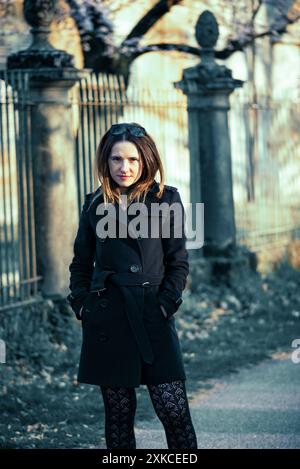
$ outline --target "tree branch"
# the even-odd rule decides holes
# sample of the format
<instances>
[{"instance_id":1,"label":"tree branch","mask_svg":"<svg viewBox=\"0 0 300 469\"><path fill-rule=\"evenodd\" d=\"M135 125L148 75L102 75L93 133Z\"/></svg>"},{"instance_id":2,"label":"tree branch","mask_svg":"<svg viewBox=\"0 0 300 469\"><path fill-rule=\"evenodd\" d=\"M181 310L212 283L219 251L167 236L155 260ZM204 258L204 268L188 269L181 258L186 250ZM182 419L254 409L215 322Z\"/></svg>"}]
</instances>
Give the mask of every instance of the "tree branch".
<instances>
[{"instance_id":1,"label":"tree branch","mask_svg":"<svg viewBox=\"0 0 300 469\"><path fill-rule=\"evenodd\" d=\"M151 52L160 51L170 51L172 50L186 53L200 57L200 49L196 47L191 46L182 44L168 43L160 43L156 44L152 44L143 46L131 47L123 46L120 53L129 56L131 62L141 55Z\"/></svg>"},{"instance_id":2,"label":"tree branch","mask_svg":"<svg viewBox=\"0 0 300 469\"><path fill-rule=\"evenodd\" d=\"M243 37L230 40L226 47L224 49L215 51L215 58L224 60L231 56L235 52L242 51L255 40L261 38L268 36L278 36L286 32L287 25L294 23L300 19L300 14L292 19L288 18L285 24L279 27L275 28L259 33L252 35L248 35ZM125 44L121 49L121 53L130 58L131 62L141 55L151 52L158 51L170 51L172 50L190 54L195 56L200 57L200 49L189 45L170 43L160 43L143 46L139 46L132 41L132 45L128 46ZM135 38L137 42L140 38Z\"/></svg>"},{"instance_id":3,"label":"tree branch","mask_svg":"<svg viewBox=\"0 0 300 469\"><path fill-rule=\"evenodd\" d=\"M253 23L262 5L264 0L259 0L257 5L256 8L255 7L252 13L252 15L251 22Z\"/></svg>"},{"instance_id":4,"label":"tree branch","mask_svg":"<svg viewBox=\"0 0 300 469\"><path fill-rule=\"evenodd\" d=\"M216 51L215 56L218 59L226 59L231 56L234 52L238 51L242 51L255 40L267 36L278 36L287 32L287 28L288 24L292 24L296 22L300 19L300 14L292 19L290 18L286 18L287 21L283 25L275 27L263 32L257 34L245 36L241 38L238 38L230 40L226 47L222 50Z\"/></svg>"},{"instance_id":5,"label":"tree branch","mask_svg":"<svg viewBox=\"0 0 300 469\"><path fill-rule=\"evenodd\" d=\"M154 24L168 12L169 12L172 7L182 2L182 0L161 0L153 6L138 22L130 32L124 40L120 46L126 45L126 41L133 39L138 37L139 38L143 36L151 29Z\"/></svg>"},{"instance_id":6,"label":"tree branch","mask_svg":"<svg viewBox=\"0 0 300 469\"><path fill-rule=\"evenodd\" d=\"M95 40L98 44L99 49L103 55L113 54L113 46L112 39L113 25L108 16L108 10L99 1L87 0L82 2L78 0L65 0L70 7L70 15L74 20L76 24L81 40L82 47L84 52L88 52L92 49L92 44Z\"/></svg>"}]
</instances>

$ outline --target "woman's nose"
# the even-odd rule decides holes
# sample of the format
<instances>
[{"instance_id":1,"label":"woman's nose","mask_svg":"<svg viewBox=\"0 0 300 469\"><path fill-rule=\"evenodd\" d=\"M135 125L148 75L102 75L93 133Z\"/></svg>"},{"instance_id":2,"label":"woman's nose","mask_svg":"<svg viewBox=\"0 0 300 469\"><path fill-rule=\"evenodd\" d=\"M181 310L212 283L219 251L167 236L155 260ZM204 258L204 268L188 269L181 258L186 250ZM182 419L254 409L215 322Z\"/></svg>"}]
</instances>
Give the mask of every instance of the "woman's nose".
<instances>
[{"instance_id":1,"label":"woman's nose","mask_svg":"<svg viewBox=\"0 0 300 469\"><path fill-rule=\"evenodd\" d=\"M128 170L128 162L126 161L122 161L121 165L121 169L124 173L125 172Z\"/></svg>"}]
</instances>

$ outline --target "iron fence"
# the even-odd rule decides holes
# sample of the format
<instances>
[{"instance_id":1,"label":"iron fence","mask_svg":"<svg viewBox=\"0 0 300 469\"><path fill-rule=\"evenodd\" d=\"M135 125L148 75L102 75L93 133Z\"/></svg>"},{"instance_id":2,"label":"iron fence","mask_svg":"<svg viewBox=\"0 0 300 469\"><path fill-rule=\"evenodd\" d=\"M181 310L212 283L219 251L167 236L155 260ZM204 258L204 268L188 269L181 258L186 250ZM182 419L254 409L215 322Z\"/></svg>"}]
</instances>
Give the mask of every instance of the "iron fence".
<instances>
[{"instance_id":1,"label":"iron fence","mask_svg":"<svg viewBox=\"0 0 300 469\"><path fill-rule=\"evenodd\" d=\"M300 101L288 99L270 100L263 96L259 97L258 103L250 103L240 90L232 96L230 116L230 127L232 154L233 187L235 206L235 217L237 229L237 240L257 252L272 249L276 246L286 246L292 239L299 238L300 230L300 136L299 132L300 124Z\"/></svg>"},{"instance_id":2,"label":"iron fence","mask_svg":"<svg viewBox=\"0 0 300 469\"><path fill-rule=\"evenodd\" d=\"M0 171L0 267L1 271L0 282L0 307L29 299L37 293L39 277L37 276L34 219L33 180L31 141L30 105L27 100L28 80L28 74L20 72L13 73L1 70L0 75Z\"/></svg>"}]
</instances>

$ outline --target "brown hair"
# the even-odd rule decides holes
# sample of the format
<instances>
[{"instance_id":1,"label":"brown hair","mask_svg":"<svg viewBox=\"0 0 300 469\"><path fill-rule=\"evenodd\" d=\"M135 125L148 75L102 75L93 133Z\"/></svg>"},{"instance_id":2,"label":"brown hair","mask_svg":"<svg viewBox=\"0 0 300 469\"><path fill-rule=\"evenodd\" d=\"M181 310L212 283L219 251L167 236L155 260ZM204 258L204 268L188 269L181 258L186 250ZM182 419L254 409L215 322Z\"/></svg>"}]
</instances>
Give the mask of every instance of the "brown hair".
<instances>
[{"instance_id":1,"label":"brown hair","mask_svg":"<svg viewBox=\"0 0 300 469\"><path fill-rule=\"evenodd\" d=\"M95 165L96 175L102 186L105 203L112 203L120 201L120 190L118 185L111 177L108 163L108 159L111 153L112 148L115 143L119 141L130 141L135 145L142 161L142 172L140 178L128 188L128 200L130 201L136 198L139 203L142 196L144 203L147 192L152 184L157 171L160 173L159 191L155 194L158 199L162 197L164 184L164 172L162 162L158 150L154 141L146 131L146 135L141 137L136 137L128 131L120 135L113 135L109 132L110 128L102 137L96 152L96 160ZM133 122L131 124L140 125Z\"/></svg>"}]
</instances>

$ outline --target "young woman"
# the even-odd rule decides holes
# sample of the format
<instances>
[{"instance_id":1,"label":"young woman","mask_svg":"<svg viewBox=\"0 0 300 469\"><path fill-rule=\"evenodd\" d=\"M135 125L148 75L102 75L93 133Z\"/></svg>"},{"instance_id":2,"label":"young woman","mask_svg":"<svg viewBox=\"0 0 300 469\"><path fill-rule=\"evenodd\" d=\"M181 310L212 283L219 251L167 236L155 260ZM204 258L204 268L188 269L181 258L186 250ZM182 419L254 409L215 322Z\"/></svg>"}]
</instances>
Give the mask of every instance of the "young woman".
<instances>
[{"instance_id":1,"label":"young woman","mask_svg":"<svg viewBox=\"0 0 300 469\"><path fill-rule=\"evenodd\" d=\"M107 448L136 448L134 425L136 406L135 388L142 384L147 386L155 411L165 430L168 448L175 449L197 448L196 434L191 419L185 386L186 376L174 316L181 303L189 268L184 229L184 209L179 193L175 187L164 185L164 175L162 163L155 142L142 126L134 123L114 124L104 135L97 149L96 162L97 176L102 185L94 192L86 195L74 244L74 257L69 267L71 293L68 298L77 318L82 321L83 340L78 375L78 382L100 386L105 408L105 435ZM160 184L154 178L158 170L160 174ZM154 204L165 210L152 211ZM181 235L174 234L180 228ZM175 210L170 209L172 203Z\"/></svg>"}]
</instances>

